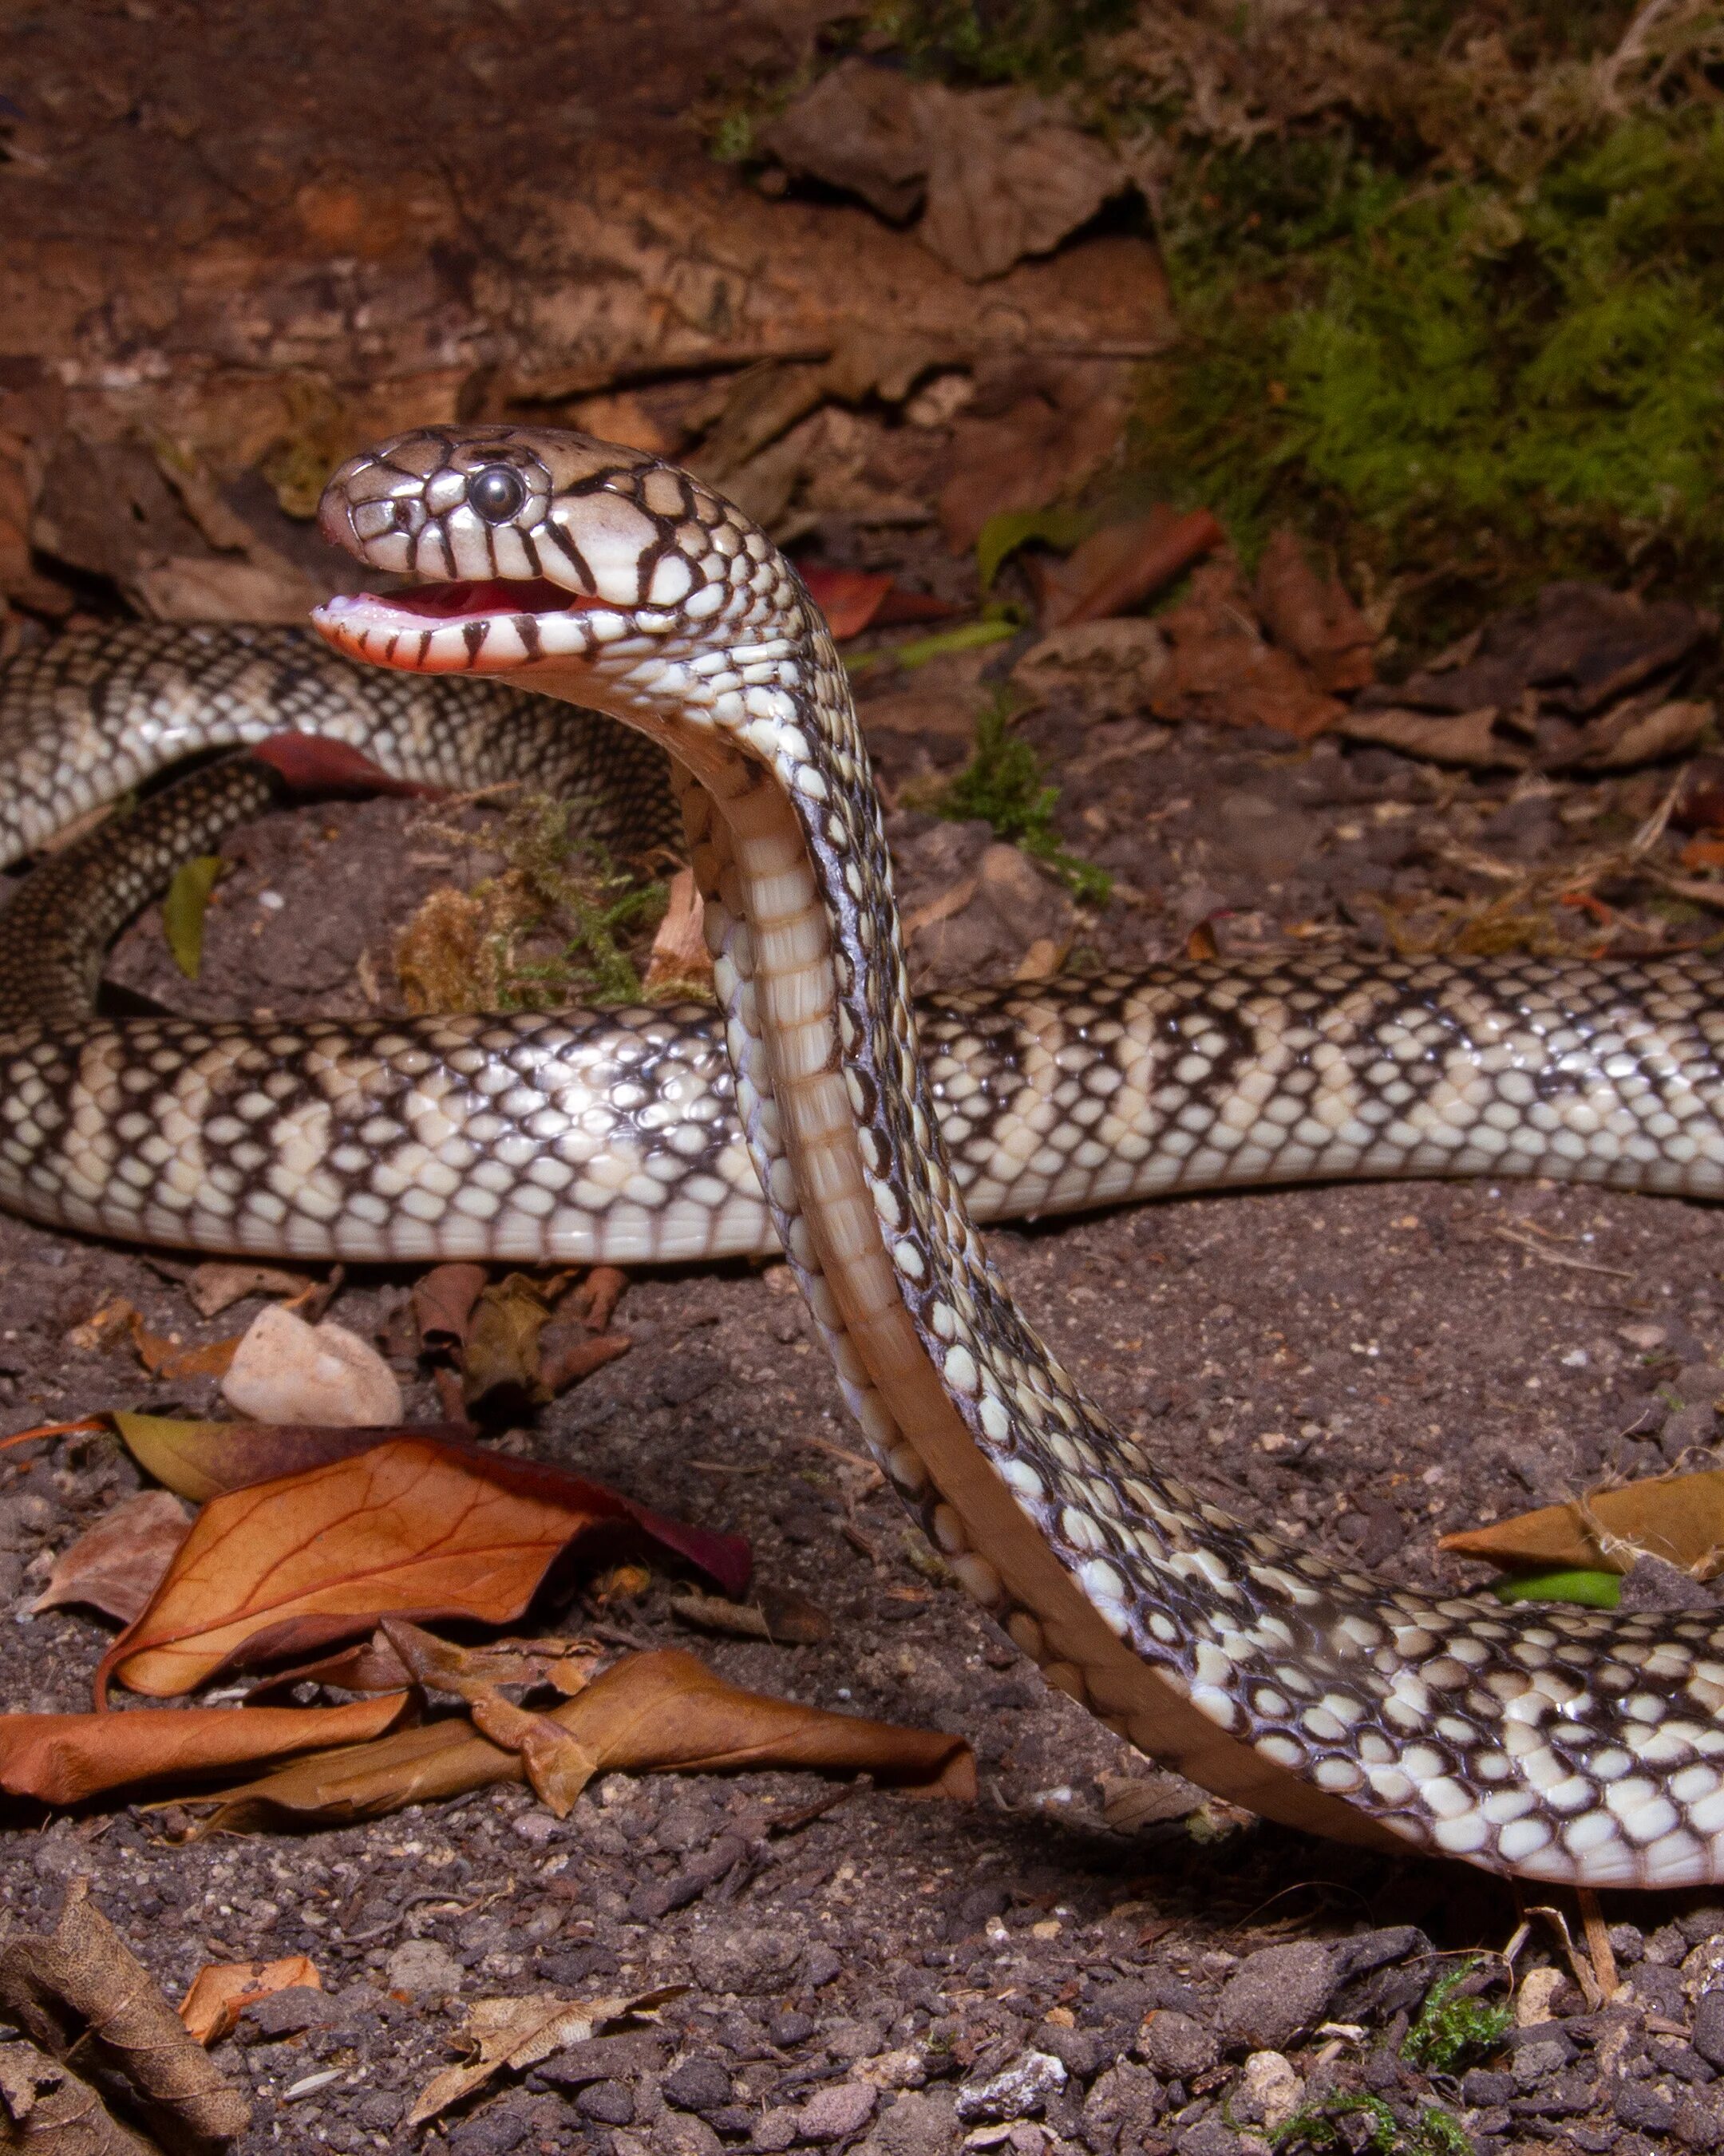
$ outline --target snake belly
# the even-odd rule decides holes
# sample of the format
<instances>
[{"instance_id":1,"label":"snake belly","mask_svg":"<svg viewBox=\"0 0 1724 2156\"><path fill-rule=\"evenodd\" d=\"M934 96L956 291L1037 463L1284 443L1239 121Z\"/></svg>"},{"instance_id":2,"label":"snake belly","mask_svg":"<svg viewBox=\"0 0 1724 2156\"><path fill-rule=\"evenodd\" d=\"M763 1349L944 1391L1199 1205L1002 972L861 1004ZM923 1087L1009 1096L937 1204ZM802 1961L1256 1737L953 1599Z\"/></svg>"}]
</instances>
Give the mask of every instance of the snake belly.
<instances>
[{"instance_id":1,"label":"snake belly","mask_svg":"<svg viewBox=\"0 0 1724 2156\"><path fill-rule=\"evenodd\" d=\"M330 483L321 516L326 535L370 567L415 580L388 598L332 600L316 619L336 649L398 672L500 675L617 717L671 755L707 920L740 1117L779 1235L865 1435L963 1580L1049 1676L1135 1743L1258 1811L1352 1841L1449 1854L1493 1870L1586 1884L1683 1884L1724 1876L1724 1629L1716 1619L1538 1608L1399 1589L1244 1525L1169 1477L1084 1394L1017 1307L989 1262L955 1175L922 1060L877 799L844 670L816 608L767 536L702 483L645 454L549 430L427 428L350 461ZM1285 1159L1329 1131L1359 1168L1387 1173L1391 1152L1449 1167L1546 1153L1571 1173L1678 1189L1716 1188L1721 1094L1710 968L1595 966L1547 968L1359 969L1332 991L1298 969L1229 969L1157 1018L1178 1160ZM1343 1071L1351 1025L1378 1027L1370 1058Z\"/></svg>"}]
</instances>

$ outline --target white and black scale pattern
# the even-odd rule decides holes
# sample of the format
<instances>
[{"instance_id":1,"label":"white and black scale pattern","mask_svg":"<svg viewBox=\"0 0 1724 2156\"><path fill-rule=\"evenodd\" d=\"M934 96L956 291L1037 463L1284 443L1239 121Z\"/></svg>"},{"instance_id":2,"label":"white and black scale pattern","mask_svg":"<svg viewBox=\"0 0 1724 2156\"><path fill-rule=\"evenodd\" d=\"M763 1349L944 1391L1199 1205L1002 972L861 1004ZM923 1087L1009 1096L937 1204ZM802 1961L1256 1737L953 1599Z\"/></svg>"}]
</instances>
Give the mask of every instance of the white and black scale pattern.
<instances>
[{"instance_id":1,"label":"white and black scale pattern","mask_svg":"<svg viewBox=\"0 0 1724 2156\"><path fill-rule=\"evenodd\" d=\"M464 489L498 463L528 475L519 521L534 545L548 521L603 610L536 616L531 645L507 613L463 625L465 663L520 664L561 653L579 663L540 677L561 695L590 680L595 701L651 731L735 797L741 781L709 747L716 736L776 785L800 827L825 921L836 1065L848 1090L880 1235L927 1357L993 1470L1108 1626L1231 1738L1408 1841L1496 1869L1595 1883L1676 1882L1724 1876L1724 1631L1704 1620L1517 1609L1401 1592L1252 1532L1171 1481L1084 1396L1024 1320L988 1265L954 1182L920 1061L880 814L843 671L806 593L748 521L685 476L581 438L503 430L429 431L345 468L326 499L325 530L378 567L411 567L427 541L418 511L412 547L382 554L359 535L380 501L442 501L444 572L473 573ZM1642 1176L1671 1188L1716 1188L1720 1100L1711 969L1518 967L1256 969L1188 988L1172 1076L1182 1137L1170 1183L1257 1146L1270 1162L1319 1135L1316 1107L1348 1022L1379 1022L1381 1049L1337 1082L1336 1133L1359 1169L1388 1171L1390 1153L1490 1168L1545 1147L1574 1173L1614 1177L1637 1152ZM729 904L742 891L694 788L684 799L712 915L746 1126L790 1253L865 1429L896 1470L899 1455L813 1255L798 1176L771 1098L755 927ZM464 663L444 635L330 607L321 623L355 651L427 666ZM984 1562L963 1574L1007 1609L1014 1595ZM1255 1073L1243 1013L1278 1044ZM1030 1652L1042 1646L1034 1611L1018 1606L1011 1622ZM1459 1143L1444 1135L1465 1100L1475 1129ZM1450 1052L1466 1040L1483 1046L1470 1075ZM1516 1060L1525 1040L1539 1041L1530 1074ZM1625 1091L1601 1101L1591 1070Z\"/></svg>"},{"instance_id":2,"label":"white and black scale pattern","mask_svg":"<svg viewBox=\"0 0 1724 2156\"><path fill-rule=\"evenodd\" d=\"M362 753L391 775L456 789L508 780L593 798L621 848L680 839L661 753L605 722L547 728L541 701L496 681L474 679L436 682L356 667L305 629L271 625L117 623L74 631L20 653L0 668L0 867L27 855L69 822L114 800L184 757L294 731L341 742Z\"/></svg>"},{"instance_id":3,"label":"white and black scale pattern","mask_svg":"<svg viewBox=\"0 0 1724 2156\"><path fill-rule=\"evenodd\" d=\"M824 1195L803 1189L772 1086L794 1045L763 1040L767 971L808 944L793 904L802 879L823 921L829 1084L847 1089L880 1238L929 1362L1000 1482L1106 1626L1239 1743L1411 1843L1543 1878L1673 1884L1724 1876L1724 1634L1696 1617L1628 1619L1421 1597L1325 1564L1195 1501L1088 1402L1016 1310L988 1265L950 1164L916 1043L879 813L843 671L808 598L763 534L686 475L579 438L506 429L432 429L344 468L326 502L325 529L377 567L432 576L548 578L570 592L568 611L497 612L445 624L358 601L324 610L326 632L408 670L567 662L557 693L584 677L595 702L652 732L738 802L766 776L801 828L807 860L778 878L790 909L771 937L742 911L745 886L704 793L683 795L716 950L738 1109L777 1223L859 1419L901 1486L920 1496L961 1573L1046 1661L1038 1618L921 1477L842 1322L808 1230ZM1130 1033L1160 1045L1138 1065L1165 1188L1262 1175L1516 1167L1686 1190L1717 1188L1720 1117L1711 969L1504 964L1469 970L1329 962L1091 985L1075 1028L1101 1049L1106 1084L1049 1091L1049 1161L1111 1136ZM156 1100L150 1066L169 1050L137 1034L88 1109L111 1178L141 1143L114 1123L120 1096ZM327 1125L276 1151L275 1168L314 1187L331 1163ZM242 1029L253 1091L268 1104L275 1051L297 1037ZM468 490L505 465L521 495L500 522L475 515ZM244 1248L293 1249L294 1194L285 1219ZM194 1087L175 1106L194 1137L212 1118ZM312 1054L336 1060L353 1029L333 1028ZM988 1124L967 1110L962 1150ZM156 1120L141 1142L186 1137Z\"/></svg>"},{"instance_id":4,"label":"white and black scale pattern","mask_svg":"<svg viewBox=\"0 0 1724 2156\"><path fill-rule=\"evenodd\" d=\"M0 944L0 1041L19 1048L0 1122L0 1195L45 1217L223 1249L239 1234L272 1246L289 1219L301 1255L427 1257L481 1248L516 1259L669 1261L765 1251L775 1240L736 1115L731 1075L715 1015L695 1005L505 1019L271 1029L269 1051L247 1055L250 1029L151 1019L115 1029L88 1023L103 948L177 865L276 798L269 773L240 758L199 773L51 858L13 894ZM1166 968L919 998L916 1015L937 1122L967 1208L980 1219L1030 1217L1174 1191L1313 1178L1476 1173L1557 1175L1699 1194L1724 1181L1715 1071L1720 1024L1717 969L1691 959L1601 967L1515 958L1472 967L1327 957L1248 965ZM0 844L15 850L188 753L287 728L342 741L396 777L464 787L515 779L579 800L586 828L624 852L662 843L677 821L658 751L625 730L491 681L385 674L341 657L300 631L239 626L121 625L37 648L0 671L0 770L22 778L0 811ZM91 1065L110 1065L133 1039L160 1082L128 1107L128 1127L153 1132L165 1176L188 1188L215 1166L214 1206L192 1209L128 1176L109 1191L57 1154L56 1137L91 1116L74 1065L44 1042L44 1023ZM218 1090L256 1101L259 1071L274 1111L233 1137L237 1158L168 1156L159 1134L182 1122L180 1064L207 1059L218 1036L234 1061ZM450 1099L519 1168L547 1151L558 1204L467 1214L448 1185L476 1156L448 1125ZM326 1118L324 1183L314 1186L272 1154ZM335 1158L353 1161L350 1204L329 1204ZM66 750L58 768L43 759L57 735ZM331 1058L344 1038L363 1053Z\"/></svg>"}]
</instances>

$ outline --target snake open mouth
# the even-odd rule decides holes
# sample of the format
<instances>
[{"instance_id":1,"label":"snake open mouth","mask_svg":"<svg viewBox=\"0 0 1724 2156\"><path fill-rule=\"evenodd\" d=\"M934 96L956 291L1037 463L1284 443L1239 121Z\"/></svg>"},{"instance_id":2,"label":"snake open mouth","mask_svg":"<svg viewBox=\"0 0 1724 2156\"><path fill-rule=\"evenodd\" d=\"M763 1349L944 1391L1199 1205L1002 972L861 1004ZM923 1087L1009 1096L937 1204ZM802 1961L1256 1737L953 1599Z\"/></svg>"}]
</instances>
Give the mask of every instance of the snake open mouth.
<instances>
[{"instance_id":1,"label":"snake open mouth","mask_svg":"<svg viewBox=\"0 0 1724 2156\"><path fill-rule=\"evenodd\" d=\"M351 656L412 671L506 671L562 649L554 624L580 613L604 608L607 603L538 578L519 579L461 580L411 585L389 593L336 595L314 611L313 621L326 640Z\"/></svg>"}]
</instances>

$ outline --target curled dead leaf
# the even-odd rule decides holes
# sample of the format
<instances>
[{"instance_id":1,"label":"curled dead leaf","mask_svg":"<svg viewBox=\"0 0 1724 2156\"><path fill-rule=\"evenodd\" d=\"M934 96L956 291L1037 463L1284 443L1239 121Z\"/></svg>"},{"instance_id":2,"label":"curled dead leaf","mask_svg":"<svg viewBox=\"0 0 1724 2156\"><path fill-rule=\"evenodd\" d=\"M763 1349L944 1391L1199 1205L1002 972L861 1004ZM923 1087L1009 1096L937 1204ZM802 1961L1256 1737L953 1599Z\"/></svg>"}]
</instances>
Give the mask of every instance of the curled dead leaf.
<instances>
[{"instance_id":1,"label":"curled dead leaf","mask_svg":"<svg viewBox=\"0 0 1724 2156\"><path fill-rule=\"evenodd\" d=\"M552 1994L475 2000L457 2042L474 2054L469 2062L446 2069L433 2078L414 2103L403 2123L416 2127L469 2095L503 2068L521 2072L555 2053L632 2018L644 2016L687 1991L685 1985L671 1985L635 1995L577 2002Z\"/></svg>"},{"instance_id":2,"label":"curled dead leaf","mask_svg":"<svg viewBox=\"0 0 1724 2156\"><path fill-rule=\"evenodd\" d=\"M1483 1527L1440 1537L1437 1548L1451 1554L1479 1558L1502 1568L1571 1568L1627 1573L1640 1554L1655 1557L1696 1578L1708 1580L1724 1570L1724 1470L1711 1469L1687 1474L1665 1476L1589 1492L1562 1504L1542 1507Z\"/></svg>"},{"instance_id":3,"label":"curled dead leaf","mask_svg":"<svg viewBox=\"0 0 1724 2156\"><path fill-rule=\"evenodd\" d=\"M36 1612L80 1603L129 1624L141 1614L160 1584L175 1553L191 1529L191 1517L177 1496L164 1490L143 1491L118 1503L56 1558L47 1586L30 1606Z\"/></svg>"},{"instance_id":4,"label":"curled dead leaf","mask_svg":"<svg viewBox=\"0 0 1724 2156\"><path fill-rule=\"evenodd\" d=\"M322 1979L314 1964L305 1955L293 1955L265 1964L252 1962L204 1965L198 1970L177 2011L189 2034L208 2050L219 2041L235 2027L248 2005L280 1991L292 1989L323 1989Z\"/></svg>"},{"instance_id":5,"label":"curled dead leaf","mask_svg":"<svg viewBox=\"0 0 1724 2156\"><path fill-rule=\"evenodd\" d=\"M962 1738L832 1713L732 1686L687 1653L666 1649L629 1656L546 1716L578 1743L598 1772L607 1770L699 1772L780 1767L867 1774L908 1794L972 1802L977 1790L973 1754ZM488 1740L464 1719L440 1722L299 1763L220 1796L199 1831L239 1831L293 1820L346 1824L528 1776L520 1753Z\"/></svg>"},{"instance_id":6,"label":"curled dead leaf","mask_svg":"<svg viewBox=\"0 0 1724 2156\"><path fill-rule=\"evenodd\" d=\"M429 1352L459 1354L464 1347L473 1312L490 1277L485 1266L470 1263L453 1263L437 1265L416 1280L412 1292L413 1308L422 1344Z\"/></svg>"},{"instance_id":7,"label":"curled dead leaf","mask_svg":"<svg viewBox=\"0 0 1724 2156\"><path fill-rule=\"evenodd\" d=\"M1042 622L1049 630L1093 624L1126 614L1171 583L1191 566L1225 543L1226 535L1218 519L1206 509L1180 515L1160 504L1142 517L1103 526L1085 538L1065 562L1040 567L1037 580Z\"/></svg>"},{"instance_id":8,"label":"curled dead leaf","mask_svg":"<svg viewBox=\"0 0 1724 2156\"><path fill-rule=\"evenodd\" d=\"M14 1934L0 1954L0 2015L17 2025L35 2045L61 2061L77 2051L80 2066L110 2086L116 2083L134 2098L156 2138L167 2147L226 2142L244 2131L251 2107L189 2035L169 2002L90 1896L88 1880L71 1881L52 1935Z\"/></svg>"},{"instance_id":9,"label":"curled dead leaf","mask_svg":"<svg viewBox=\"0 0 1724 2156\"><path fill-rule=\"evenodd\" d=\"M1525 769L1529 761L1526 753L1496 730L1500 710L1493 705L1454 715L1438 715L1398 708L1354 708L1339 721L1337 731L1347 739L1390 747L1424 760L1466 769Z\"/></svg>"},{"instance_id":10,"label":"curled dead leaf","mask_svg":"<svg viewBox=\"0 0 1724 2156\"><path fill-rule=\"evenodd\" d=\"M115 2120L95 2090L48 2053L22 2040L0 2041L0 2146L18 2150L21 2156L158 2156L154 2148Z\"/></svg>"},{"instance_id":11,"label":"curled dead leaf","mask_svg":"<svg viewBox=\"0 0 1724 2156\"><path fill-rule=\"evenodd\" d=\"M365 1743L398 1722L408 1703L405 1691L331 1708L195 1707L123 1713L0 1713L0 1788L8 1794L59 1806L74 1804L105 1791L149 1782L188 1779L335 1745Z\"/></svg>"},{"instance_id":12,"label":"curled dead leaf","mask_svg":"<svg viewBox=\"0 0 1724 2156\"><path fill-rule=\"evenodd\" d=\"M236 1302L259 1295L302 1297L314 1285L308 1276L267 1265L227 1260L213 1260L198 1265L187 1282L187 1292L194 1306L205 1319L212 1318Z\"/></svg>"}]
</instances>

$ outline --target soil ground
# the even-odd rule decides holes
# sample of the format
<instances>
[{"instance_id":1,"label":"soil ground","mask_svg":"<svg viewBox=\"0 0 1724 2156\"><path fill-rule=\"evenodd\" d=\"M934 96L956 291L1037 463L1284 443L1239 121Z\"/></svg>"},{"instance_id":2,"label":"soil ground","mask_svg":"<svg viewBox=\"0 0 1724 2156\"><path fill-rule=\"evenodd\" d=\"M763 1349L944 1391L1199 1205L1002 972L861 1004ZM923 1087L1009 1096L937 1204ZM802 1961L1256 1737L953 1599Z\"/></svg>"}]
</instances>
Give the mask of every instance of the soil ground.
<instances>
[{"instance_id":1,"label":"soil ground","mask_svg":"<svg viewBox=\"0 0 1724 2156\"><path fill-rule=\"evenodd\" d=\"M1055 1693L955 1589L851 1449L834 1380L781 1265L636 1279L622 1308L634 1350L546 1409L521 1443L685 1517L747 1535L764 1582L803 1590L834 1622L820 1647L692 1640L669 1612L670 1578L605 1617L618 1643L692 1644L730 1677L781 1695L963 1732L978 1753L982 1796L971 1808L859 1790L792 1833L770 1832L825 1792L807 1775L604 1780L560 1825L516 1789L337 1832L174 1842L144 1810L15 1821L0 1845L0 1892L17 1918L49 1920L70 1876L87 1873L104 1907L172 1997L204 1961L310 1954L329 1994L244 2030L219 2055L259 2099L248 2148L385 2148L476 1995L558 1987L581 1995L686 1984L651 2035L618 2040L598 2079L568 2054L444 2123L441 2138L464 2156L527 2148L704 2152L835 2138L895 2153L982 2143L1229 2156L1253 2127L1237 2068L1250 2052L1288 2055L1314 2097L1378 2092L1406 2118L1436 2102L1480 2145L1639 2148L1645 2126L1712 2122L1677 1964L1724 1918L1702 1896L1610 1898L1629 1995L1601 2018L1568 1984L1561 2034L1435 2082L1397 2061L1408 2015L1449 1957L1506 1947L1518 1920L1513 1890L1460 1869L1364 1857L1212 1810L1133 1826L1131 1797L1158 1811L1154 1768ZM1433 1552L1437 1533L1663 1462L1660 1383L1724 1348L1714 1219L1703 1206L1552 1186L1420 1184L1220 1194L995 1233L1010 1286L1102 1401L1204 1494L1397 1579L1455 1583L1471 1575ZM1492 831L1536 862L1598 815L1637 808L1640 779L1542 796L1536 814L1377 751L1290 755L1285 741L1188 729L1157 738L1098 789L1074 778L1062 813L1071 839L1167 902L1149 916L1116 900L1090 932L1106 956L1159 955L1193 906L1244 948L1274 942L1289 918L1342 934L1362 886L1416 896L1437 837ZM153 914L129 932L112 971L187 1008L358 1009L353 967L442 870L412 829L418 805L383 801L302 807L238 834L196 989L172 973ZM68 1335L115 1294L189 1342L232 1332L250 1306L201 1326L182 1289L187 1265L0 1223L0 1380L7 1429L115 1405L208 1409L214 1381L151 1384L126 1350L79 1351ZM0 1690L12 1709L79 1708L105 1629L78 1613L28 1614L44 1561L137 1480L106 1441L76 1440L0 1466ZM1035 2119L962 2121L955 2095L1029 2049L1059 2056L1066 2081ZM1329 1974L1292 2021L1248 2013L1252 1985L1285 1994L1289 1969L1249 1958L1270 1947ZM405 1279L356 1274L333 1312L362 1334L382 1327ZM1242 796L1275 804L1275 883L1229 832ZM1039 738L1055 767L1081 732L1044 716ZM926 819L900 818L912 906ZM436 1412L423 1372L409 1372L410 1411ZM748 1853L709 1880L721 1835ZM1345 1979L1348 1953L1382 1969Z\"/></svg>"}]
</instances>

